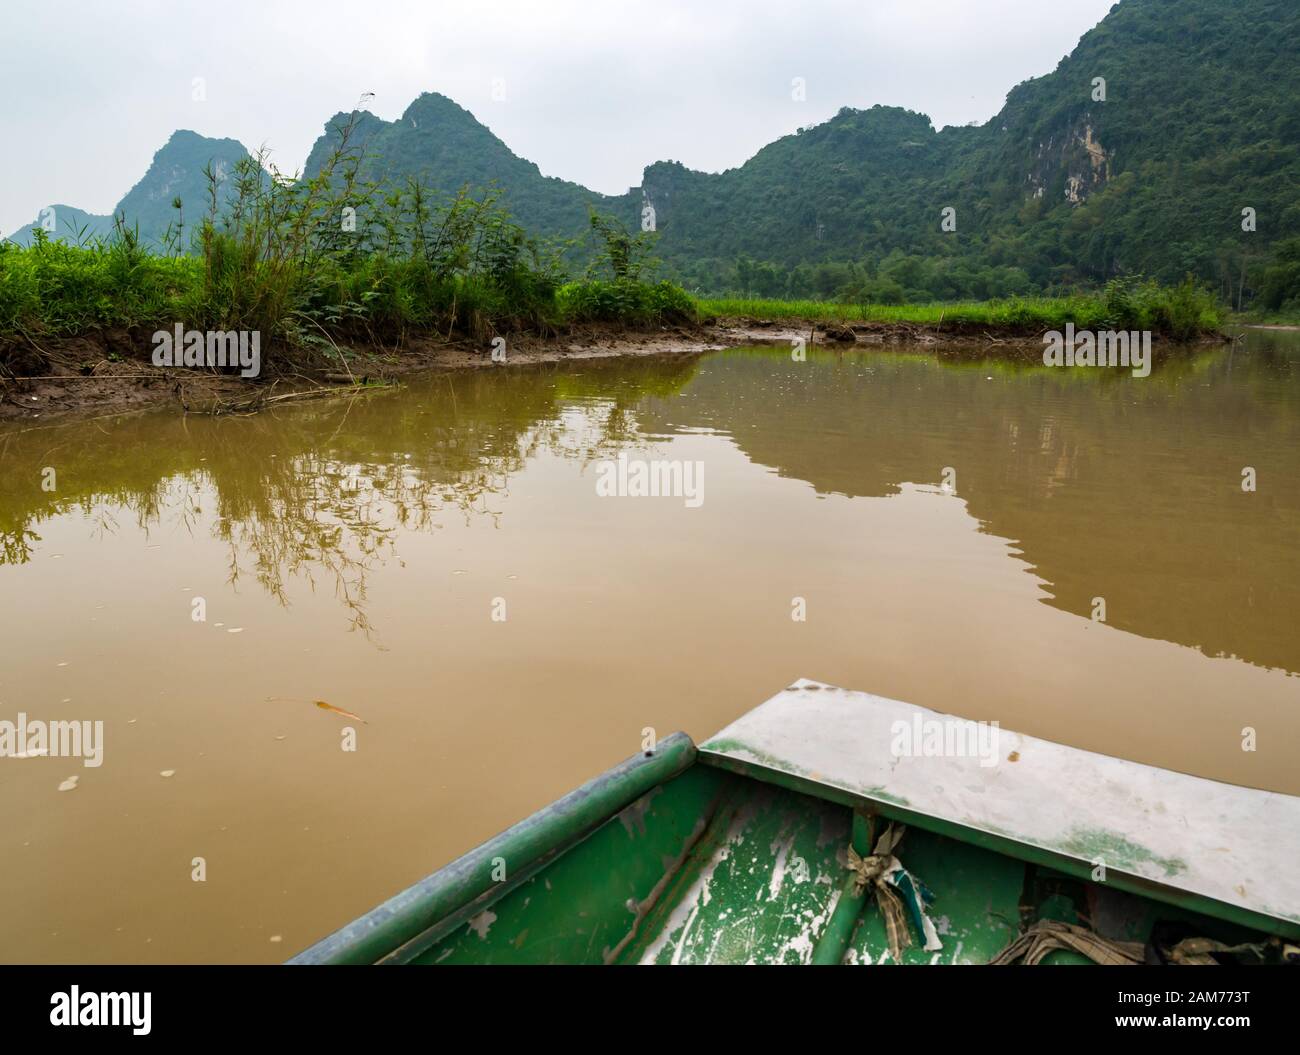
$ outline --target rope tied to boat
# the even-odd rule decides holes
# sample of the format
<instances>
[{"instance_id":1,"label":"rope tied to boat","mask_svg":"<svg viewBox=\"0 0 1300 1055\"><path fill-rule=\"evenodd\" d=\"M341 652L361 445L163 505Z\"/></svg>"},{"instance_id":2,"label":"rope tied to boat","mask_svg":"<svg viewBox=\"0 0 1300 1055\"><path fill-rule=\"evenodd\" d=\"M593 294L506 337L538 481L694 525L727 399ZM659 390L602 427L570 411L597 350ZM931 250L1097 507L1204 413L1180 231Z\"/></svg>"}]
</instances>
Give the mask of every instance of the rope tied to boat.
<instances>
[{"instance_id":1,"label":"rope tied to boat","mask_svg":"<svg viewBox=\"0 0 1300 1055\"><path fill-rule=\"evenodd\" d=\"M1262 960L1265 954L1266 942L1230 945L1203 937L1191 937L1178 942L1169 952L1169 963L1177 965L1218 965L1219 961L1213 954L1239 955L1247 952Z\"/></svg>"},{"instance_id":2,"label":"rope tied to boat","mask_svg":"<svg viewBox=\"0 0 1300 1055\"><path fill-rule=\"evenodd\" d=\"M1087 929L1055 920L1039 920L989 961L989 965L1010 965L1022 960L1024 965L1037 965L1054 950L1069 949L1099 964L1110 965L1136 965L1144 963L1144 945L1140 942L1123 942L1106 939Z\"/></svg>"},{"instance_id":3,"label":"rope tied to boat","mask_svg":"<svg viewBox=\"0 0 1300 1055\"><path fill-rule=\"evenodd\" d=\"M902 950L912 946L913 941L908 922L909 916L925 939L925 951L940 951L943 947L933 923L926 914L925 905L934 898L931 892L908 872L893 853L906 831L906 827L891 824L878 840L871 855L862 856L850 845L848 849L848 869L854 873L853 894L858 898L868 891L873 894L884 921L890 951L895 963L901 962Z\"/></svg>"},{"instance_id":4,"label":"rope tied to boat","mask_svg":"<svg viewBox=\"0 0 1300 1055\"><path fill-rule=\"evenodd\" d=\"M873 854L863 858L850 846L848 850L849 860L849 869L855 872L854 895L859 897L869 886L874 886L883 874L890 858Z\"/></svg>"},{"instance_id":5,"label":"rope tied to boat","mask_svg":"<svg viewBox=\"0 0 1300 1055\"><path fill-rule=\"evenodd\" d=\"M1007 965L1022 961L1026 965L1038 965L1053 951L1067 949L1082 955L1096 963L1106 965L1136 965L1151 961L1146 958L1146 946L1141 942L1120 941L1105 938L1086 928L1053 920L1039 920L988 962L992 965ZM1189 937L1168 948L1166 962L1172 965L1215 965L1219 963L1213 954L1239 954L1248 952L1262 960L1266 943L1249 943L1229 945L1204 937Z\"/></svg>"}]
</instances>

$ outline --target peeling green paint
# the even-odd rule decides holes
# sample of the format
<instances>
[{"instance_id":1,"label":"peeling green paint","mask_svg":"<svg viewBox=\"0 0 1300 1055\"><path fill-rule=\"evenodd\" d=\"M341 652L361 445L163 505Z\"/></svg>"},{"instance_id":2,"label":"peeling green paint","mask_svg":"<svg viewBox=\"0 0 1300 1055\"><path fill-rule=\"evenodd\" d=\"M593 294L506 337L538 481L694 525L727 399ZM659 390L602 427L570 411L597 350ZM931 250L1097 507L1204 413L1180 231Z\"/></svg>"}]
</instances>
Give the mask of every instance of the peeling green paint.
<instances>
[{"instance_id":1,"label":"peeling green paint","mask_svg":"<svg viewBox=\"0 0 1300 1055\"><path fill-rule=\"evenodd\" d=\"M1106 867L1133 872L1139 863L1150 863L1160 867L1168 878L1187 871L1187 863L1179 858L1160 858L1144 847L1116 833L1100 829L1086 829L1075 827L1061 844L1061 849L1089 862L1102 861Z\"/></svg>"}]
</instances>

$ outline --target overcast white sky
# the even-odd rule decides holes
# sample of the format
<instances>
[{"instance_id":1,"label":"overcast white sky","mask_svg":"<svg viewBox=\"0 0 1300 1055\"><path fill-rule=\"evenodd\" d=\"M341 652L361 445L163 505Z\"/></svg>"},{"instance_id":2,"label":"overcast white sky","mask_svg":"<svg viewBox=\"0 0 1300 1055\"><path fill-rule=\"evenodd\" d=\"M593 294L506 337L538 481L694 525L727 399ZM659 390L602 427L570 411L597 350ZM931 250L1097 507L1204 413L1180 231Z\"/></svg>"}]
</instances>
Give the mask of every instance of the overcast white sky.
<instances>
[{"instance_id":1,"label":"overcast white sky","mask_svg":"<svg viewBox=\"0 0 1300 1055\"><path fill-rule=\"evenodd\" d=\"M0 11L0 133L7 151L0 168L0 233L8 234L54 201L105 214L143 174L154 153L177 127L271 148L281 169L297 170L330 114L351 109L363 91L376 93L367 107L386 119L397 117L422 90L451 96L541 170L613 194L638 184L645 165L669 158L708 172L737 166L772 139L833 115L841 106L900 105L928 114L937 127L990 119L1015 83L1047 73L1112 6L1112 0L533 0L219 0L193 4L183 0L39 0ZM806 79L806 102L790 98L795 76ZM506 100L492 99L492 79L504 78ZM206 80L206 101L192 99L195 77Z\"/></svg>"}]
</instances>

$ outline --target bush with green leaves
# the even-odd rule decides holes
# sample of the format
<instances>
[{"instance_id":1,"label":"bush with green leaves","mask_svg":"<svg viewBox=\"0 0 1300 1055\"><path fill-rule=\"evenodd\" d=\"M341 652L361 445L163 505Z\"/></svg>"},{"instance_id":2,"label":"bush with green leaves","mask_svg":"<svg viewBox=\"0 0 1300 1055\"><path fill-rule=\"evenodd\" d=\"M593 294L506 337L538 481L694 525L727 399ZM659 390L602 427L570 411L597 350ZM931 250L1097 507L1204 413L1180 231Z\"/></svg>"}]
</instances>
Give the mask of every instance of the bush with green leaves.
<instances>
[{"instance_id":1,"label":"bush with green leaves","mask_svg":"<svg viewBox=\"0 0 1300 1055\"><path fill-rule=\"evenodd\" d=\"M562 315L573 322L601 322L643 326L681 324L695 321L697 314L694 300L679 287L664 280L653 285L626 279L591 280L563 285L558 292L558 304Z\"/></svg>"}]
</instances>

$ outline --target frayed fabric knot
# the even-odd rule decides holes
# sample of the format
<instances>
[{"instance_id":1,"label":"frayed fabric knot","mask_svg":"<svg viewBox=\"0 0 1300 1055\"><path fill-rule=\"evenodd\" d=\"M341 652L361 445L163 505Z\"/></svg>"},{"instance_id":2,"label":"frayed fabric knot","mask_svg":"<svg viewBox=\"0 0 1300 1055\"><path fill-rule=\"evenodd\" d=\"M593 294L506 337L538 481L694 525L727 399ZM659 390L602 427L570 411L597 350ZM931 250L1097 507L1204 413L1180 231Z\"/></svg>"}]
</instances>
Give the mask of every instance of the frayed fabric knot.
<instances>
[{"instance_id":1,"label":"frayed fabric knot","mask_svg":"<svg viewBox=\"0 0 1300 1055\"><path fill-rule=\"evenodd\" d=\"M890 952L895 962L900 962L903 950L912 946L913 940L909 925L909 918L924 939L925 951L936 952L943 948L936 929L926 913L926 905L934 899L932 893L903 867L893 852L903 837L907 828L891 824L877 841L872 853L864 858L850 846L848 850L848 869L854 873L854 894L872 893L884 919Z\"/></svg>"}]
</instances>

